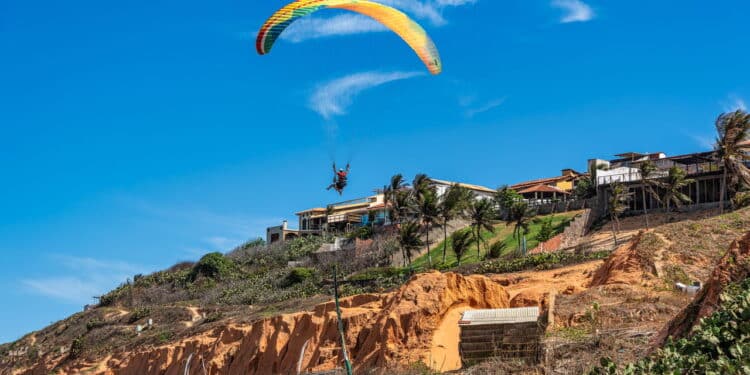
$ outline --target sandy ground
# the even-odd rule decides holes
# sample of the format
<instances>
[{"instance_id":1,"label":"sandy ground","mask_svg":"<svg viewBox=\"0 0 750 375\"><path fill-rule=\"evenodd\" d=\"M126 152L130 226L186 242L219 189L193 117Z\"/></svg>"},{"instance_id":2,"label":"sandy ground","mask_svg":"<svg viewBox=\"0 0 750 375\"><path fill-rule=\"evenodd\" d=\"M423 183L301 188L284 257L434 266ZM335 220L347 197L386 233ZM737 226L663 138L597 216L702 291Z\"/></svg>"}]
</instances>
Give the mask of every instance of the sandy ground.
<instances>
[{"instance_id":1,"label":"sandy ground","mask_svg":"<svg viewBox=\"0 0 750 375\"><path fill-rule=\"evenodd\" d=\"M438 328L433 335L432 346L430 349L429 354L423 361L431 368L440 372L451 371L461 369L462 365L459 352L460 334L460 330L458 323L461 318L463 312L474 309L467 305L459 305L450 309L445 315Z\"/></svg>"}]
</instances>

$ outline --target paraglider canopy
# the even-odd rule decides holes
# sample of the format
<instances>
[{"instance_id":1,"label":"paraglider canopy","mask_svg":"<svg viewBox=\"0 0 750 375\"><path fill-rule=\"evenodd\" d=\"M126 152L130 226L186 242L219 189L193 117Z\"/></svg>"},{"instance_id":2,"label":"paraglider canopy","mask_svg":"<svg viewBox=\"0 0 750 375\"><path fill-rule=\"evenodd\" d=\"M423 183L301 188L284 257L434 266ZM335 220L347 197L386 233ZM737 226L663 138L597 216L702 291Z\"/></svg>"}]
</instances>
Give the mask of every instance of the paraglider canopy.
<instances>
[{"instance_id":1,"label":"paraglider canopy","mask_svg":"<svg viewBox=\"0 0 750 375\"><path fill-rule=\"evenodd\" d=\"M436 75L442 72L442 63L438 51L433 42L422 27L403 13L391 7L367 0L298 0L287 5L271 16L260 29L256 41L257 52L261 55L269 53L275 42L284 30L292 23L298 19L325 8L343 9L369 16L379 22L398 35L413 49L431 73Z\"/></svg>"}]
</instances>

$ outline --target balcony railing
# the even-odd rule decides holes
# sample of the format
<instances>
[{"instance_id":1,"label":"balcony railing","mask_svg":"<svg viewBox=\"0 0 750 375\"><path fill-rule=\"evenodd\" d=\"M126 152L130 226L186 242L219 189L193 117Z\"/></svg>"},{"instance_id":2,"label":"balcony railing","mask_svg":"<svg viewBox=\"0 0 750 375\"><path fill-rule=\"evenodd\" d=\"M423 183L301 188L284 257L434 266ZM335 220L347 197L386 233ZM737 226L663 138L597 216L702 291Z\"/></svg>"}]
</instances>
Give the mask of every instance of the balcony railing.
<instances>
[{"instance_id":1,"label":"balcony railing","mask_svg":"<svg viewBox=\"0 0 750 375\"><path fill-rule=\"evenodd\" d=\"M668 169L675 167L679 168L685 171L688 176L721 171L723 168L721 164L716 162L709 162L694 164L682 164L673 162L668 160L659 164L660 169L653 172L649 177L649 179L657 179L667 177L669 173ZM640 172L636 169L629 171L631 172L601 176L597 176L597 185L607 185L616 182L634 182L642 180Z\"/></svg>"}]
</instances>

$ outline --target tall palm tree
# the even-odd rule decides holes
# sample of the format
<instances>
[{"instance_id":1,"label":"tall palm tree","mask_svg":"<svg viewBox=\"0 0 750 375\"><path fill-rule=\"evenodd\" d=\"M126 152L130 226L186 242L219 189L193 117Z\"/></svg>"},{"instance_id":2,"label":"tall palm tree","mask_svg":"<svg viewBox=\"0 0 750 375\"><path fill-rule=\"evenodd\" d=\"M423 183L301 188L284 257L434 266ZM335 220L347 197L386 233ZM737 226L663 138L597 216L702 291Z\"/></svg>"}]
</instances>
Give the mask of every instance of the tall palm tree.
<instances>
[{"instance_id":1,"label":"tall palm tree","mask_svg":"<svg viewBox=\"0 0 750 375\"><path fill-rule=\"evenodd\" d=\"M738 110L734 112L725 113L719 116L715 124L718 135L716 142L715 149L716 154L723 166L723 174L721 188L720 206L723 214L724 204L724 198L728 190L736 192L740 183L750 186L750 171L744 163L750 160L747 148L743 148L742 142L750 139L750 114L742 110Z\"/></svg>"},{"instance_id":2,"label":"tall palm tree","mask_svg":"<svg viewBox=\"0 0 750 375\"><path fill-rule=\"evenodd\" d=\"M420 225L416 222L410 221L403 224L399 229L399 234L398 239L405 260L407 260L410 267L412 262L411 257L412 253L423 245L420 235L421 230Z\"/></svg>"},{"instance_id":3,"label":"tall palm tree","mask_svg":"<svg viewBox=\"0 0 750 375\"><path fill-rule=\"evenodd\" d=\"M467 217L471 223L477 243L477 253L478 259L481 259L481 250L480 246L483 241L481 234L482 230L486 230L494 234L495 230L493 223L493 219L495 215L494 204L492 200L488 199L474 199L467 211Z\"/></svg>"},{"instance_id":4,"label":"tall palm tree","mask_svg":"<svg viewBox=\"0 0 750 375\"><path fill-rule=\"evenodd\" d=\"M650 178L657 169L656 165L651 161L649 160L644 162L639 165L639 170L641 177L642 185L642 196L643 210L645 218L646 229L649 229L649 218L647 209L646 196L646 192L648 191L650 195L654 196L657 193L653 190L652 183Z\"/></svg>"},{"instance_id":5,"label":"tall palm tree","mask_svg":"<svg viewBox=\"0 0 750 375\"><path fill-rule=\"evenodd\" d=\"M455 232L451 236L451 241L453 244L453 250L456 256L459 267L461 264L461 260L463 256L468 250L472 240L473 235L471 231L460 230Z\"/></svg>"},{"instance_id":6,"label":"tall palm tree","mask_svg":"<svg viewBox=\"0 0 750 375\"><path fill-rule=\"evenodd\" d=\"M452 184L446 191L441 198L439 204L439 214L444 236L443 247L443 263L445 263L446 259L448 244L447 226L451 220L453 220L465 210L470 202L471 195L471 191L457 184Z\"/></svg>"},{"instance_id":7,"label":"tall palm tree","mask_svg":"<svg viewBox=\"0 0 750 375\"><path fill-rule=\"evenodd\" d=\"M426 239L425 243L430 269L433 266L432 259L429 247L430 246L429 235L430 229L437 223L440 218L440 214L437 195L434 189L427 188L422 193L418 202L418 214L423 225Z\"/></svg>"},{"instance_id":8,"label":"tall palm tree","mask_svg":"<svg viewBox=\"0 0 750 375\"><path fill-rule=\"evenodd\" d=\"M530 222L534 215L533 211L525 201L520 201L515 203L511 206L507 221L508 225L513 225L514 227L513 235L518 240L518 249L521 249L522 236L528 233Z\"/></svg>"},{"instance_id":9,"label":"tall palm tree","mask_svg":"<svg viewBox=\"0 0 750 375\"><path fill-rule=\"evenodd\" d=\"M422 196L430 189L430 178L425 174L422 173L415 175L412 184L412 193L416 201L420 201Z\"/></svg>"},{"instance_id":10,"label":"tall palm tree","mask_svg":"<svg viewBox=\"0 0 750 375\"><path fill-rule=\"evenodd\" d=\"M675 166L675 167L670 168L668 176L664 180L659 182L659 186L664 192L660 200L666 205L666 211L670 213L672 202L677 209L684 203L688 203L692 202L691 198L682 192L683 188L694 182L694 180L686 178L687 174L685 170Z\"/></svg>"},{"instance_id":11,"label":"tall palm tree","mask_svg":"<svg viewBox=\"0 0 750 375\"><path fill-rule=\"evenodd\" d=\"M615 245L616 247L618 245L617 234L620 228L619 221L619 216L627 210L628 206L628 202L631 198L632 194L626 186L620 182L614 182L610 184L608 206L609 213L612 221L612 229Z\"/></svg>"},{"instance_id":12,"label":"tall palm tree","mask_svg":"<svg viewBox=\"0 0 750 375\"><path fill-rule=\"evenodd\" d=\"M384 203L386 208L386 212L388 212L389 203L391 207L391 215L390 219L392 223L397 223L397 215L398 207L396 206L397 200L398 201L396 196L398 192L403 191L407 184L401 174L397 174L392 176L388 185L385 186L383 190L384 196Z\"/></svg>"}]
</instances>

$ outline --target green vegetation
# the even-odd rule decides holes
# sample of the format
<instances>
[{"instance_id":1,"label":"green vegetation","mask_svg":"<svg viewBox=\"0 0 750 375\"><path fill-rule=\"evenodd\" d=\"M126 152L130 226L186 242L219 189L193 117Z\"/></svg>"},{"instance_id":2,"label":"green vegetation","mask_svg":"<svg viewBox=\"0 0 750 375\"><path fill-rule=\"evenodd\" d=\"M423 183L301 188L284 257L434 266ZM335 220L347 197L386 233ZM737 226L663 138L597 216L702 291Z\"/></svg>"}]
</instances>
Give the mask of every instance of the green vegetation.
<instances>
[{"instance_id":1,"label":"green vegetation","mask_svg":"<svg viewBox=\"0 0 750 375\"><path fill-rule=\"evenodd\" d=\"M72 342L69 352L69 358L72 359L76 359L80 357L82 355L85 348L85 340L83 336L77 336Z\"/></svg>"},{"instance_id":2,"label":"green vegetation","mask_svg":"<svg viewBox=\"0 0 750 375\"><path fill-rule=\"evenodd\" d=\"M138 308L133 311L128 319L128 324L132 324L150 315L151 314L151 310L150 309L145 307L140 307L142 308Z\"/></svg>"},{"instance_id":3,"label":"green vegetation","mask_svg":"<svg viewBox=\"0 0 750 375\"><path fill-rule=\"evenodd\" d=\"M730 197L734 195L743 188L750 188L750 169L744 163L750 160L750 156L747 152L747 148L742 146L742 142L750 138L750 114L743 110L738 110L720 115L716 120L715 125L717 132L717 141L715 147L715 151L723 166L723 174L721 188L721 202L720 206L723 214L724 204L723 204L726 191L730 193Z\"/></svg>"},{"instance_id":4,"label":"green vegetation","mask_svg":"<svg viewBox=\"0 0 750 375\"><path fill-rule=\"evenodd\" d=\"M210 253L202 257L196 265L195 265L191 274L191 280L196 280L199 276L203 276L214 279L218 279L226 277L234 270L234 264L221 253L217 252Z\"/></svg>"},{"instance_id":5,"label":"green vegetation","mask_svg":"<svg viewBox=\"0 0 750 375\"><path fill-rule=\"evenodd\" d=\"M741 283L730 285L721 297L722 302L720 309L708 317L704 318L688 338L684 338L677 341L670 341L652 356L633 364L629 364L621 368L609 358L602 359L601 366L592 370L590 374L621 374L625 375L646 374L744 374L750 373L750 278Z\"/></svg>"},{"instance_id":6,"label":"green vegetation","mask_svg":"<svg viewBox=\"0 0 750 375\"><path fill-rule=\"evenodd\" d=\"M476 251L469 251L461 258L461 264L466 265L480 262L487 258L495 258L516 252L519 248L517 239L513 236L513 227L503 223L494 225L495 232L486 231L482 231L481 235L484 243L490 244L488 250L485 246L478 257ZM549 222L553 229L552 237L562 232L566 226L570 223L577 213L562 213L553 215L537 217L529 221L527 236L527 248L532 249L537 246L540 242L537 237L545 222ZM439 269L446 269L455 267L459 264L453 250L447 252L446 262L435 263L435 267ZM428 264L426 254L413 261L413 266L417 269L422 268L426 268ZM435 259L443 252L443 247L446 246L446 242L442 242L430 251ZM502 254L492 254L491 250L494 246L502 246ZM452 247L452 240L449 236L447 245L449 249ZM468 231L473 228L466 228L461 231ZM472 246L476 246L476 242L472 242ZM499 242L502 245L494 245Z\"/></svg>"},{"instance_id":7,"label":"green vegetation","mask_svg":"<svg viewBox=\"0 0 750 375\"><path fill-rule=\"evenodd\" d=\"M477 265L471 269L471 272L478 273L503 273L516 272L533 269L540 270L545 270L566 265L607 258L611 252L607 251L602 251L584 254L566 253L545 253L509 259L501 259L485 262Z\"/></svg>"},{"instance_id":8,"label":"green vegetation","mask_svg":"<svg viewBox=\"0 0 750 375\"><path fill-rule=\"evenodd\" d=\"M313 279L316 275L315 269L303 267L293 268L290 272L286 279L288 283L288 285L292 285L304 282L308 280Z\"/></svg>"}]
</instances>

